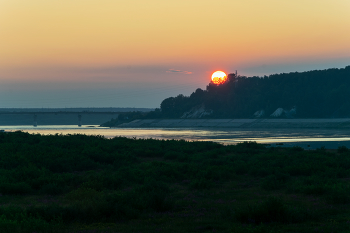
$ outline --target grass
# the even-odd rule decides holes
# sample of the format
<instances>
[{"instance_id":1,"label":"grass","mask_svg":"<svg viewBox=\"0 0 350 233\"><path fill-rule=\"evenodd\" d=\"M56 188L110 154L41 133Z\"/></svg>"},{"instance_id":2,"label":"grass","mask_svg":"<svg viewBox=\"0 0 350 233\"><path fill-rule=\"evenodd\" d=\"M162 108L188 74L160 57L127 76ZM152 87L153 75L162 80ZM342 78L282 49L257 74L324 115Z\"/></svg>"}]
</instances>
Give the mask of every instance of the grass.
<instances>
[{"instance_id":1,"label":"grass","mask_svg":"<svg viewBox=\"0 0 350 233\"><path fill-rule=\"evenodd\" d=\"M350 151L344 147L331 151L321 148L314 151L306 151L301 148L270 148L251 142L242 143L234 146L225 146L210 142L192 142L169 140L138 139L116 138L109 140L99 136L71 135L66 136L60 135L43 136L17 132L0 134L0 232L182 232L350 232Z\"/></svg>"}]
</instances>

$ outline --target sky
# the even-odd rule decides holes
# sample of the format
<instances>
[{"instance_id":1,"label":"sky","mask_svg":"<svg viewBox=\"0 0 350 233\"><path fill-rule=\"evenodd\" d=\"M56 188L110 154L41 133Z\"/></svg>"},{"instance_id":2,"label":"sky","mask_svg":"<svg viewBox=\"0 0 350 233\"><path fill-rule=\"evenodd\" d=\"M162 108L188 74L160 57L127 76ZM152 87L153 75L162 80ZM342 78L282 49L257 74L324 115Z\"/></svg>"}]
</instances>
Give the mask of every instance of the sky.
<instances>
[{"instance_id":1,"label":"sky","mask_svg":"<svg viewBox=\"0 0 350 233\"><path fill-rule=\"evenodd\" d=\"M271 74L332 68L343 68L350 65L350 0L166 0L29 0L0 0L0 108L37 107L141 107L154 108L159 107L163 99L180 94L189 95L198 88L204 89L210 81L211 74L217 70L247 76L262 76Z\"/></svg>"}]
</instances>

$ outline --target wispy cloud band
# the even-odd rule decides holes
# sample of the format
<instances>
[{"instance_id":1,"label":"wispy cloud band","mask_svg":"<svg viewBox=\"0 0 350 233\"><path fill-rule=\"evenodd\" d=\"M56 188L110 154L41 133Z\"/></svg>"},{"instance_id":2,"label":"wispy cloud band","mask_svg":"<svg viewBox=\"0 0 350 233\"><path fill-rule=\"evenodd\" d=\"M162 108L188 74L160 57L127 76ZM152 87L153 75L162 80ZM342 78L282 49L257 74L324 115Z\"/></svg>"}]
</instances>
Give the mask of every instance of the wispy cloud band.
<instances>
[{"instance_id":1,"label":"wispy cloud band","mask_svg":"<svg viewBox=\"0 0 350 233\"><path fill-rule=\"evenodd\" d=\"M194 72L180 70L174 69L170 69L165 72L170 73L176 73L187 74L191 74Z\"/></svg>"}]
</instances>

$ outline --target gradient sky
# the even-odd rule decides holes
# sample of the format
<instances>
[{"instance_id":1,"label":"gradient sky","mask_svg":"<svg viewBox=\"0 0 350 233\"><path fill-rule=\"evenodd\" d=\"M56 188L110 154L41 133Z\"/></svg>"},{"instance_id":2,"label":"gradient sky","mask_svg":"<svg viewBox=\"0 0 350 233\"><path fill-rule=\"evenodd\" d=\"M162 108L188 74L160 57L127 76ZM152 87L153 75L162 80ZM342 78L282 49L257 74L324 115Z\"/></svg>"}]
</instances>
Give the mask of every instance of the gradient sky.
<instances>
[{"instance_id":1,"label":"gradient sky","mask_svg":"<svg viewBox=\"0 0 350 233\"><path fill-rule=\"evenodd\" d=\"M156 0L23 0L0 0L0 107L158 107L164 98L181 94L189 95L198 87L204 89L210 80L211 73L217 69L231 74L237 70L239 74L247 76L331 68L340 68L350 65L350 0L344 0Z\"/></svg>"}]
</instances>

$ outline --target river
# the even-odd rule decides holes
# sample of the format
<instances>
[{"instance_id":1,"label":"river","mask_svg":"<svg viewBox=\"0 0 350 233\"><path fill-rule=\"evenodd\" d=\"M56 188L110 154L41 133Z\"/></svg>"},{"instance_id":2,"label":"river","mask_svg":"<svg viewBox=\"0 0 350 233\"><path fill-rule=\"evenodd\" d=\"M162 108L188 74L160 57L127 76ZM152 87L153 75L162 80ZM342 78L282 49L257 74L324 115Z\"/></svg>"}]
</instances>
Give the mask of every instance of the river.
<instances>
[{"instance_id":1,"label":"river","mask_svg":"<svg viewBox=\"0 0 350 233\"><path fill-rule=\"evenodd\" d=\"M335 149L342 145L350 148L350 130L342 129L273 129L269 130L263 129L256 130L228 129L217 129L189 128L185 129L151 128L142 128L138 129L132 128L115 128L99 127L95 125L78 127L74 125L49 125L36 127L30 126L1 126L2 129L8 132L13 132L18 130L34 134L50 135L59 134L65 135L70 134L102 135L107 138L111 138L121 136L131 138L135 138L174 139L178 140L182 139L190 141L211 141L226 144L235 144L246 141L255 141L258 143L270 144L272 146L300 146L306 149L315 149L323 146L328 149Z\"/></svg>"}]
</instances>

